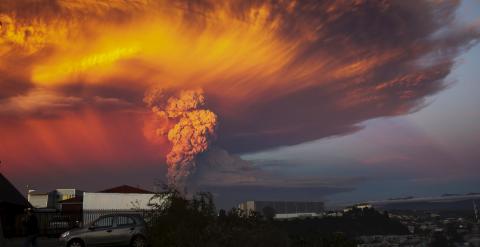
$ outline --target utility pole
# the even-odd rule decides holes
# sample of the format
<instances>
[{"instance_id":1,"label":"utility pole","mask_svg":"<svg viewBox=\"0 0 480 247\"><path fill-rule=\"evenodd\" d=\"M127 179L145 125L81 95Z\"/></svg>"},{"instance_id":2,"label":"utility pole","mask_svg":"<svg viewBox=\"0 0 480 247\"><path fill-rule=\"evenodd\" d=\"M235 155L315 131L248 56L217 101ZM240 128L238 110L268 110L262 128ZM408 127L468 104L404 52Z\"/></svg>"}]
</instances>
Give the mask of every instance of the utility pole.
<instances>
[{"instance_id":1,"label":"utility pole","mask_svg":"<svg viewBox=\"0 0 480 247\"><path fill-rule=\"evenodd\" d=\"M475 200L473 200L474 216L474 220L476 223L480 223L478 210L477 206L475 202Z\"/></svg>"},{"instance_id":2,"label":"utility pole","mask_svg":"<svg viewBox=\"0 0 480 247\"><path fill-rule=\"evenodd\" d=\"M30 201L30 191L31 187L28 183L26 186L25 184L25 188L27 192L26 194L27 196L27 200Z\"/></svg>"}]
</instances>

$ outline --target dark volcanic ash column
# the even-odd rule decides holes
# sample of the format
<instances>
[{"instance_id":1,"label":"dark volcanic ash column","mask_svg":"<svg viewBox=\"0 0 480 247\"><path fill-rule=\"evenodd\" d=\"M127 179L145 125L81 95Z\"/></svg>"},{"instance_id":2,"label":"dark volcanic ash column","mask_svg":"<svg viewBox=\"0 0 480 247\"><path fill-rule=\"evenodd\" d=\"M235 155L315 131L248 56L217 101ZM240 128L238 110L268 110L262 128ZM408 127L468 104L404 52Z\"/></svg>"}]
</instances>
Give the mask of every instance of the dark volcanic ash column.
<instances>
[{"instance_id":1,"label":"dark volcanic ash column","mask_svg":"<svg viewBox=\"0 0 480 247\"><path fill-rule=\"evenodd\" d=\"M201 153L206 151L215 138L216 129L218 122L216 114L205 108L205 98L202 90L185 90L176 95L169 91L158 88L153 88L145 94L144 101L158 117L167 119L171 123L164 127L157 129L157 134L163 136L167 135L168 140L172 143L172 147L166 158L168 166L168 183L177 186L181 186L185 184L189 176L194 170L196 166L196 156Z\"/></svg>"}]
</instances>

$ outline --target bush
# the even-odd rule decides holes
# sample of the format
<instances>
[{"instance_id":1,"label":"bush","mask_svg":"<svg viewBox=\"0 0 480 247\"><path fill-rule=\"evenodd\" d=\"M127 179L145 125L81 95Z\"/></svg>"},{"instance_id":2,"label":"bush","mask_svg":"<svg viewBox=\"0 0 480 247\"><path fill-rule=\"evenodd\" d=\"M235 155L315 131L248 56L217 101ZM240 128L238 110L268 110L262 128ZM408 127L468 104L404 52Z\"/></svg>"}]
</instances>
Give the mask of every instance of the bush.
<instances>
[{"instance_id":1,"label":"bush","mask_svg":"<svg viewBox=\"0 0 480 247\"><path fill-rule=\"evenodd\" d=\"M336 219L297 219L289 221L279 221L273 220L274 210L270 208L263 209L265 216L255 212L247 212L234 208L228 211L220 210L217 216L212 194L208 193L195 193L190 199L173 188L166 187L165 191L156 195L152 200L158 202L150 205L155 209L147 217L149 232L149 240L152 247L268 247L273 246L277 247L318 246L355 246L356 242L352 238L355 233L375 232L383 226L387 226L392 223L387 217L376 212L363 212L361 216L357 215ZM370 226L371 220L375 226ZM368 229L360 232L364 227Z\"/></svg>"},{"instance_id":2,"label":"bush","mask_svg":"<svg viewBox=\"0 0 480 247\"><path fill-rule=\"evenodd\" d=\"M166 247L170 246L181 247L185 247L220 246L224 247L249 246L287 246L288 242L287 235L277 229L260 215L255 213L247 213L238 209L233 209L228 212L224 211L217 216L215 207L211 193L197 193L190 200L175 189L167 188L166 191L160 193L155 197L164 199L159 203L151 204L155 209L149 217L149 239L152 246Z\"/></svg>"}]
</instances>

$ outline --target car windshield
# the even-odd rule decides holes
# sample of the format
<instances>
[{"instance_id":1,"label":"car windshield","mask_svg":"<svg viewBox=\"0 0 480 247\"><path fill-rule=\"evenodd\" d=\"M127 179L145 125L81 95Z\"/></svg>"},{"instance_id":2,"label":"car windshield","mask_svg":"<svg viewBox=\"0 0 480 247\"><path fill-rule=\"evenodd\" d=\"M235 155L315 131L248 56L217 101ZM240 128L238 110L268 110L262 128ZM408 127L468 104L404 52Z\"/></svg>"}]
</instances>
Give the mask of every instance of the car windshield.
<instances>
[{"instance_id":1,"label":"car windshield","mask_svg":"<svg viewBox=\"0 0 480 247\"><path fill-rule=\"evenodd\" d=\"M104 217L99 219L92 224L93 227L98 228L112 227L113 225L113 217L111 216L107 217Z\"/></svg>"}]
</instances>

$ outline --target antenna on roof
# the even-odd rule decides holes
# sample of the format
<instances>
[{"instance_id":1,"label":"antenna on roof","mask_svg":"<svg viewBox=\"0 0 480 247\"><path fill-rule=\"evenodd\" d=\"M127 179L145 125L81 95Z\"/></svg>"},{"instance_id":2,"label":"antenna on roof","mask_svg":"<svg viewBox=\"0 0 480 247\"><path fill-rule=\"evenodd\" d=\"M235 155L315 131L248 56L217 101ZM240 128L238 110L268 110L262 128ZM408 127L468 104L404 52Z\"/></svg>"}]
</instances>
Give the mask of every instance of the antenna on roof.
<instances>
[{"instance_id":1,"label":"antenna on roof","mask_svg":"<svg viewBox=\"0 0 480 247\"><path fill-rule=\"evenodd\" d=\"M26 183L25 188L27 192L27 200L30 201L30 195L32 187L28 184L27 185Z\"/></svg>"}]
</instances>

